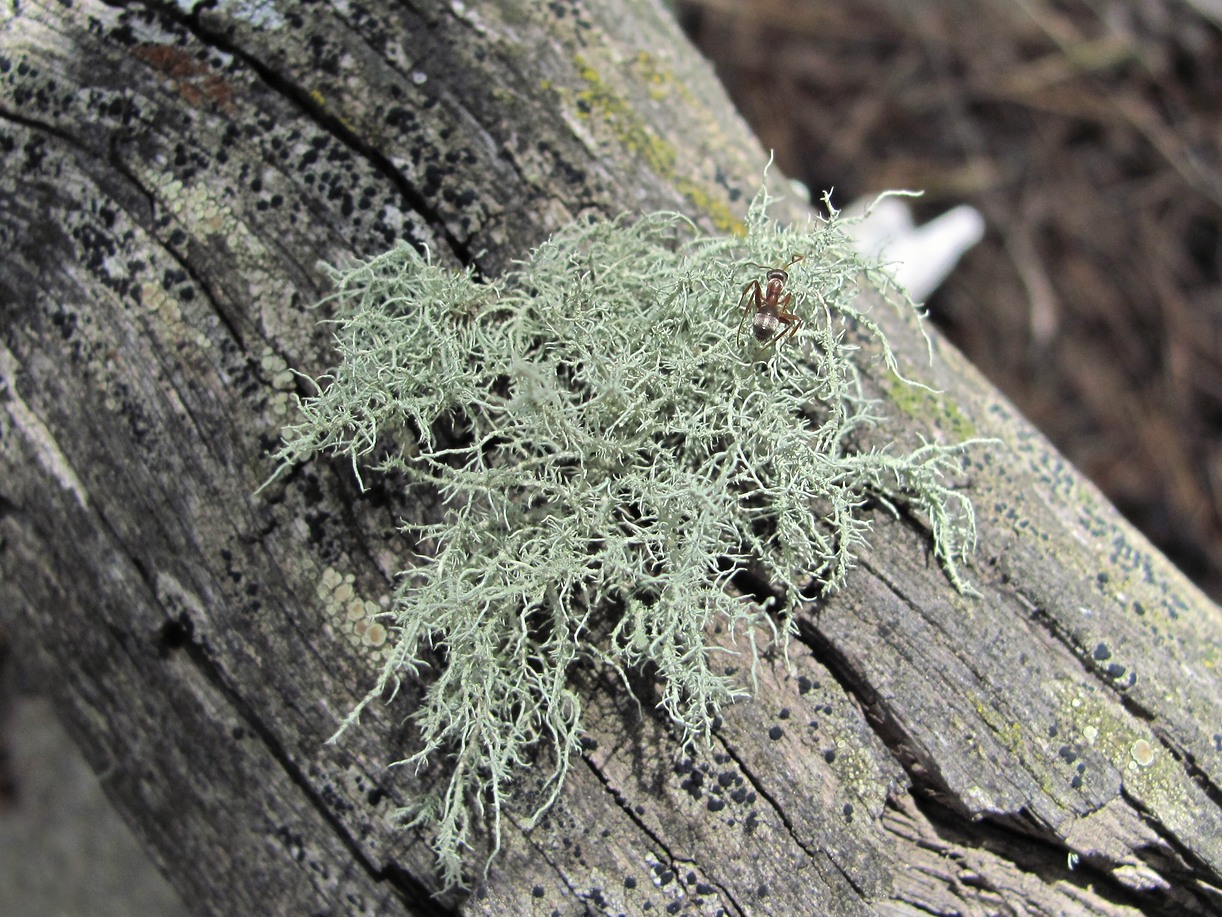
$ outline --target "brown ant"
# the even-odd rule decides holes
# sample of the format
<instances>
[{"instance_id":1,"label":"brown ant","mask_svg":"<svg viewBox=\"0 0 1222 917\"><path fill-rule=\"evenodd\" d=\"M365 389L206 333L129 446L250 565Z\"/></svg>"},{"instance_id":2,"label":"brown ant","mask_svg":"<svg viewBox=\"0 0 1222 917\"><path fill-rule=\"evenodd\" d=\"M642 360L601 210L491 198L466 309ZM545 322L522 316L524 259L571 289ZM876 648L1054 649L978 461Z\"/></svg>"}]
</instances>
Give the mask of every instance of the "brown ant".
<instances>
[{"instance_id":1,"label":"brown ant","mask_svg":"<svg viewBox=\"0 0 1222 917\"><path fill-rule=\"evenodd\" d=\"M782 339L793 336L802 324L802 319L788 310L793 297L792 293L781 296L789 277L788 270L792 265L805 259L803 255L794 255L784 268L768 268L764 265L753 265L767 270L766 285L762 286L758 280L753 280L744 287L738 306L743 310L735 340L740 339L743 326L752 314L751 331L760 347L764 348L778 345Z\"/></svg>"}]
</instances>

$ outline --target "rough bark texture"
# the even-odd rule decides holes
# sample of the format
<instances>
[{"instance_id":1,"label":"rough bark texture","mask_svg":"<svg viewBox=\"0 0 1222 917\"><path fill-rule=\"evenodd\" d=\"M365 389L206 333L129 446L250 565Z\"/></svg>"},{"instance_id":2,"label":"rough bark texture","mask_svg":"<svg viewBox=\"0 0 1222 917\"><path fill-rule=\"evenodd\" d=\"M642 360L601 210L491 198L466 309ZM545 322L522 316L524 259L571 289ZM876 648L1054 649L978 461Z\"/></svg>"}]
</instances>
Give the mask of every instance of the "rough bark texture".
<instances>
[{"instance_id":1,"label":"rough bark texture","mask_svg":"<svg viewBox=\"0 0 1222 917\"><path fill-rule=\"evenodd\" d=\"M936 398L874 379L897 398L888 434L997 437L969 469L981 533L972 599L951 591L915 521L878 515L872 548L844 591L803 617L790 660L761 666L758 696L729 710L712 750L693 759L680 756L669 731L612 680L582 672L590 729L587 752L555 811L531 832L509 824L503 852L470 896L439 896L427 839L391 828L385 818L429 777L384 767L404 755L406 696L371 712L337 747L322 742L372 682L382 651L354 637L352 617L388 593L403 550L394 521L412 511L388 491L359 494L344 463L311 463L271 494L257 497L295 382L286 365L317 373L329 365L328 332L306 306L328 292L319 264L378 252L400 238L427 245L441 258L494 274L557 226L582 215L679 208L711 229L732 230L766 159L666 14L651 3L293 3L140 4L42 1L4 4L0 28L0 596L4 620L110 792L189 903L203 913L468 913L1049 914L1205 913L1222 907L1222 682L1218 668L1222 616L950 348L936 340L932 368L915 330L880 312L909 372L945 392Z\"/></svg>"}]
</instances>

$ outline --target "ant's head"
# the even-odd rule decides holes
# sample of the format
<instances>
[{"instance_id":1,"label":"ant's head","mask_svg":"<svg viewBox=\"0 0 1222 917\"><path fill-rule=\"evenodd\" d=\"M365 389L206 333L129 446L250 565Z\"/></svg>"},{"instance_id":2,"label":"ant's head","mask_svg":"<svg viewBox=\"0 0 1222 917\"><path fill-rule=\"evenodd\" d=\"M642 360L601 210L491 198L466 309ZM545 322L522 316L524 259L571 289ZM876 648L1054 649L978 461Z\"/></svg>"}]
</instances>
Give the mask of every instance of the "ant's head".
<instances>
[{"instance_id":1,"label":"ant's head","mask_svg":"<svg viewBox=\"0 0 1222 917\"><path fill-rule=\"evenodd\" d=\"M800 254L795 254L783 268L779 267L770 267L766 265L755 263L754 266L766 270L766 280L769 282L779 282L783 284L789 279L788 269L794 264L804 260L804 256Z\"/></svg>"}]
</instances>

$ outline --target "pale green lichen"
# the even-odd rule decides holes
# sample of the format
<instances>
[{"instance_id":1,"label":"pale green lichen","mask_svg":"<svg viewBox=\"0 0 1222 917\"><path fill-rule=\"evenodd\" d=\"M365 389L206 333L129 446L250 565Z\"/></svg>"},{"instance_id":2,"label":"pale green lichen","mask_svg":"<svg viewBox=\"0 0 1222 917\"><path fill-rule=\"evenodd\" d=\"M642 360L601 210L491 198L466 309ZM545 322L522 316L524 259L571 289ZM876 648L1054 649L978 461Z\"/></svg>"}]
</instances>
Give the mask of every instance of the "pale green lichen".
<instances>
[{"instance_id":1,"label":"pale green lichen","mask_svg":"<svg viewBox=\"0 0 1222 917\"><path fill-rule=\"evenodd\" d=\"M444 519L411 528L427 555L405 571L391 605L393 644L379 683L340 728L351 726L364 705L405 679L426 679L424 699L412 715L421 744L404 762L420 766L442 755L450 770L439 791L402 814L432 830L445 884L456 884L479 817L495 836L530 755L549 757L552 774L536 816L552 803L579 748L583 708L567 677L579 662L607 666L627 683L629 670L645 665L658 676L659 706L685 744L709 736L719 709L745 692L737 680L713 670L706 633L715 623L747 636L776 619L730 584L747 567L785 598L777 612L784 633L798 599L842 587L869 527L860 510L867 502L906 509L930 527L935 553L954 587L965 589L958 566L975 541L971 506L947 479L960 472L961 445L927 444L907 455L855 445L858 431L876 422L881 406L863 399L846 333L873 336L894 371L893 357L875 322L855 304L859 278L884 276L855 256L832 219L796 229L774 226L762 191L749 210L746 238L708 238L674 213L575 225L563 230L497 283L438 266L406 246L336 273L339 364L301 404L301 422L286 428L281 468L323 452L349 456L358 477L381 473L413 494L425 489L444 498ZM736 335L743 285L798 254L787 288L805 324L793 340L763 351Z\"/></svg>"}]
</instances>

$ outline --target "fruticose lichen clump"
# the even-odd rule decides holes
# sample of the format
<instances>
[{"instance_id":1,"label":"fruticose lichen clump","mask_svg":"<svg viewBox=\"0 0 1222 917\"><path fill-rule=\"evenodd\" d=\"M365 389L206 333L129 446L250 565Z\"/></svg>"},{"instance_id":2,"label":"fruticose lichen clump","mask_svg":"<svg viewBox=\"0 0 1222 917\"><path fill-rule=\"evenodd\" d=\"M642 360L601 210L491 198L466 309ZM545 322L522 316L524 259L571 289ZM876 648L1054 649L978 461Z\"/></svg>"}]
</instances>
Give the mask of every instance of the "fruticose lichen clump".
<instances>
[{"instance_id":1,"label":"fruticose lichen clump","mask_svg":"<svg viewBox=\"0 0 1222 917\"><path fill-rule=\"evenodd\" d=\"M349 455L359 478L381 473L398 486L444 499L444 518L410 528L425 555L406 565L389 611L396 640L379 682L339 730L352 725L364 704L430 668L424 700L412 715L422 744L405 762L419 766L442 755L450 770L438 793L399 815L432 830L446 886L462 880L462 858L481 816L499 838L501 815L531 754L550 759L551 777L535 815L554 802L578 747L583 708L567 677L578 662L610 667L628 683L628 671L646 664L657 677L659 707L685 743L708 737L719 709L745 692L738 680L713 670L705 633L715 624L745 636L761 625L786 632L796 602L842 586L868 531L862 505L904 506L931 529L934 551L953 586L964 588L957 565L975 541L971 506L947 481L960 469L961 445L926 444L909 455L855 445L859 429L876 423L880 405L863 399L849 334L873 338L893 372L894 359L876 323L856 305L859 279L886 277L854 254L832 218L797 229L774 226L762 191L749 210L746 238L709 238L675 213L571 225L541 246L516 270L491 284L438 265L405 245L352 268L335 271L339 364L301 404L301 422L286 428L281 468L322 453ZM748 333L736 341L743 285L799 254L786 287L804 326L781 347L759 349ZM775 612L734 591L730 579L747 568L785 598Z\"/></svg>"}]
</instances>

